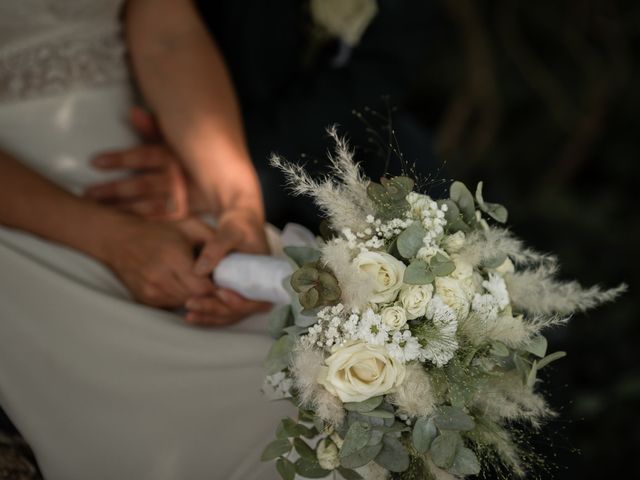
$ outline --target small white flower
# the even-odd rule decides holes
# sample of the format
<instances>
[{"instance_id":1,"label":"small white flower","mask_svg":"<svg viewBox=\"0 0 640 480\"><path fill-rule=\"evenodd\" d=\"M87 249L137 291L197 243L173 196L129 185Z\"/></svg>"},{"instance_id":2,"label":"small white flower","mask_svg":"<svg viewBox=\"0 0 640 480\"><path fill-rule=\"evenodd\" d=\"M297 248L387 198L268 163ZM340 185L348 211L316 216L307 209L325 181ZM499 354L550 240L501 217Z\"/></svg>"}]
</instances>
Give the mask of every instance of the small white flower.
<instances>
[{"instance_id":1,"label":"small white flower","mask_svg":"<svg viewBox=\"0 0 640 480\"><path fill-rule=\"evenodd\" d=\"M499 305L501 309L506 308L510 303L509 294L507 289L506 284L503 278L497 274L493 273L489 273L489 279L482 282L482 286L495 298Z\"/></svg>"},{"instance_id":2,"label":"small white flower","mask_svg":"<svg viewBox=\"0 0 640 480\"><path fill-rule=\"evenodd\" d=\"M474 298L472 302L472 310L483 319L492 320L497 318L500 307L496 299L492 295L488 294L475 294Z\"/></svg>"},{"instance_id":3,"label":"small white flower","mask_svg":"<svg viewBox=\"0 0 640 480\"><path fill-rule=\"evenodd\" d=\"M360 319L357 331L355 338L362 340L373 345L384 345L388 338L388 327L383 323L381 317L370 309L367 309Z\"/></svg>"},{"instance_id":4,"label":"small white flower","mask_svg":"<svg viewBox=\"0 0 640 480\"><path fill-rule=\"evenodd\" d=\"M437 334L432 337L422 349L422 353L425 359L429 360L434 363L437 367L441 367L447 364L453 357L459 346L456 338L457 322L455 321L446 324L440 325Z\"/></svg>"},{"instance_id":5,"label":"small white flower","mask_svg":"<svg viewBox=\"0 0 640 480\"><path fill-rule=\"evenodd\" d=\"M448 305L444 301L439 295L435 295L427 306L426 313L426 317L430 320L432 320L435 325L443 325L456 322L457 318L456 312Z\"/></svg>"},{"instance_id":6,"label":"small white flower","mask_svg":"<svg viewBox=\"0 0 640 480\"><path fill-rule=\"evenodd\" d=\"M325 438L318 443L316 451L318 462L321 468L331 471L340 466L340 462L338 456L338 448L336 444L328 438Z\"/></svg>"},{"instance_id":7,"label":"small white flower","mask_svg":"<svg viewBox=\"0 0 640 480\"><path fill-rule=\"evenodd\" d=\"M392 330L396 330L400 328L406 324L407 320L407 316L404 308L396 305L396 306L387 307L382 310L381 315L381 319L384 324Z\"/></svg>"}]
</instances>

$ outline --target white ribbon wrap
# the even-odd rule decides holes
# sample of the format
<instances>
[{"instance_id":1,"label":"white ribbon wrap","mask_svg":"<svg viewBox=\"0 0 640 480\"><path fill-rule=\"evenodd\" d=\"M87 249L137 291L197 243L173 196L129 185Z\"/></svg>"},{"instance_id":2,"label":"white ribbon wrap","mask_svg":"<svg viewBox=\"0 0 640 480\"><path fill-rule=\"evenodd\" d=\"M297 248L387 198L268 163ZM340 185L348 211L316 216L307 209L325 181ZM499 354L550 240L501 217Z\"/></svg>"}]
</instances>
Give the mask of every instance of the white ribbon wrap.
<instances>
[{"instance_id":1,"label":"white ribbon wrap","mask_svg":"<svg viewBox=\"0 0 640 480\"><path fill-rule=\"evenodd\" d=\"M294 224L288 224L284 229L281 235L272 235L271 242L271 248L275 255L273 256L239 253L233 253L224 258L218 265L213 273L213 281L218 286L235 291L247 299L279 304L291 303L292 299L283 285L285 280L293 273L294 267L290 260L283 256L281 252L283 246L316 246L316 241L314 235L304 227Z\"/></svg>"}]
</instances>

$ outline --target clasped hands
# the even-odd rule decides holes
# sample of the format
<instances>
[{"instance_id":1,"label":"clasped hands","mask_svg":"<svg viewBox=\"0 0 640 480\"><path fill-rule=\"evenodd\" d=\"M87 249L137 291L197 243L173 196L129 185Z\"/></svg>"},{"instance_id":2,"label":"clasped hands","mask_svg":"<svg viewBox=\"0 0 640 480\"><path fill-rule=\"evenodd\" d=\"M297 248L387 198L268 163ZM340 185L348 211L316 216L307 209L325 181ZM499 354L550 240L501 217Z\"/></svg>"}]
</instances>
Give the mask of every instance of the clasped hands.
<instances>
[{"instance_id":1,"label":"clasped hands","mask_svg":"<svg viewBox=\"0 0 640 480\"><path fill-rule=\"evenodd\" d=\"M92 160L95 168L113 170L135 170L137 174L128 178L92 187L86 191L85 197L135 215L123 216L123 222L110 236L105 255L107 265L114 271L136 300L141 303L160 308L186 308L185 321L195 325L226 325L239 321L251 313L268 310L269 304L247 300L236 293L216 286L211 280L211 273L220 260L231 251L266 254L269 250L262 221L250 212L239 210L230 210L220 213L214 229L204 223L196 214L206 212L204 199L189 182L178 160L169 147L162 143L152 117L136 107L130 111L131 123L147 143L130 149L102 154ZM196 259L194 254L196 250L201 250Z\"/></svg>"}]
</instances>

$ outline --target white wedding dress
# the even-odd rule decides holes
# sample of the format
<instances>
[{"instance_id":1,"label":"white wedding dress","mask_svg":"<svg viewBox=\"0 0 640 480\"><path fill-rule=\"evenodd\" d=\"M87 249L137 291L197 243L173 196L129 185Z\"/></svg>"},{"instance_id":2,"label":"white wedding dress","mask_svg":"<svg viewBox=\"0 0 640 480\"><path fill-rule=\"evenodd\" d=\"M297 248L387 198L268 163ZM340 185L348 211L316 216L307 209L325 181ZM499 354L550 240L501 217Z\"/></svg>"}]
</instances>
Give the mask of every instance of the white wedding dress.
<instances>
[{"instance_id":1,"label":"white wedding dress","mask_svg":"<svg viewBox=\"0 0 640 480\"><path fill-rule=\"evenodd\" d=\"M47 480L227 480L276 479L274 464L261 464L258 457L264 445L271 440L278 420L291 412L284 402L268 402L261 394L262 362L270 345L264 316L254 316L231 328L207 330L186 326L178 315L133 303L124 287L107 268L82 253L0 225L0 404L31 445ZM127 124L126 115L133 98L126 65L119 18L122 0L1 0L0 5L0 148L66 189L78 194L91 184L107 180L114 175L93 170L87 161L100 151L131 146L139 142Z\"/></svg>"}]
</instances>

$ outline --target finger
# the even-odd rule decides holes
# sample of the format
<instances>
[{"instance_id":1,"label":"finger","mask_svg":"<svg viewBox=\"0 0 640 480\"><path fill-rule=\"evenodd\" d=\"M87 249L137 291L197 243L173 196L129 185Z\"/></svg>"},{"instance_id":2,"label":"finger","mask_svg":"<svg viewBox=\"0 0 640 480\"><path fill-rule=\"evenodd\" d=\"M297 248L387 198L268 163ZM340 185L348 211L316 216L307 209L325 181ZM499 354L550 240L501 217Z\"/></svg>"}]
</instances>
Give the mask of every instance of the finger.
<instances>
[{"instance_id":1,"label":"finger","mask_svg":"<svg viewBox=\"0 0 640 480\"><path fill-rule=\"evenodd\" d=\"M129 111L129 119L132 126L144 141L152 141L160 138L160 131L153 115L139 106L132 106Z\"/></svg>"},{"instance_id":2,"label":"finger","mask_svg":"<svg viewBox=\"0 0 640 480\"><path fill-rule=\"evenodd\" d=\"M207 243L200 254L194 267L194 273L197 275L203 275L211 273L215 267L226 254L234 248L236 242L232 238L217 235L215 239Z\"/></svg>"},{"instance_id":3,"label":"finger","mask_svg":"<svg viewBox=\"0 0 640 480\"><path fill-rule=\"evenodd\" d=\"M169 217L177 213L179 209L174 200L170 197L154 197L154 198L139 200L135 200L123 203L117 204L116 207L121 210L141 216L151 218L160 218Z\"/></svg>"},{"instance_id":4,"label":"finger","mask_svg":"<svg viewBox=\"0 0 640 480\"><path fill-rule=\"evenodd\" d=\"M98 155L91 161L92 165L102 170L127 169L144 170L151 169L166 168L171 162L169 158L164 150L155 145L140 145L126 150L105 152Z\"/></svg>"},{"instance_id":5,"label":"finger","mask_svg":"<svg viewBox=\"0 0 640 480\"><path fill-rule=\"evenodd\" d=\"M193 297L199 297L206 298L211 297L215 298L216 288L211 279L204 277L200 277L190 273L181 272L177 277L185 289Z\"/></svg>"},{"instance_id":6,"label":"finger","mask_svg":"<svg viewBox=\"0 0 640 480\"><path fill-rule=\"evenodd\" d=\"M232 317L228 316L223 317L212 315L189 312L185 317L185 321L191 325L205 327L221 327L230 325L239 322L243 318L235 316Z\"/></svg>"},{"instance_id":7,"label":"finger","mask_svg":"<svg viewBox=\"0 0 640 480\"><path fill-rule=\"evenodd\" d=\"M263 312L270 310L274 306L270 303L250 300L231 290L225 289L218 289L216 292L216 296L234 313L246 315L250 313Z\"/></svg>"},{"instance_id":8,"label":"finger","mask_svg":"<svg viewBox=\"0 0 640 480\"><path fill-rule=\"evenodd\" d=\"M171 180L165 174L161 173L156 174L150 173L138 175L133 177L91 187L85 191L85 195L96 200L126 200L149 196L158 196L162 194L166 194L171 191Z\"/></svg>"},{"instance_id":9,"label":"finger","mask_svg":"<svg viewBox=\"0 0 640 480\"><path fill-rule=\"evenodd\" d=\"M201 315L205 315L219 317L224 317L232 315L233 313L225 303L215 296L209 294L209 296L189 298L186 303L185 306L190 313Z\"/></svg>"},{"instance_id":10,"label":"finger","mask_svg":"<svg viewBox=\"0 0 640 480\"><path fill-rule=\"evenodd\" d=\"M201 220L195 217L191 217L175 224L193 246L204 244L211 241L214 241L216 237L215 232L211 227L207 225Z\"/></svg>"}]
</instances>

